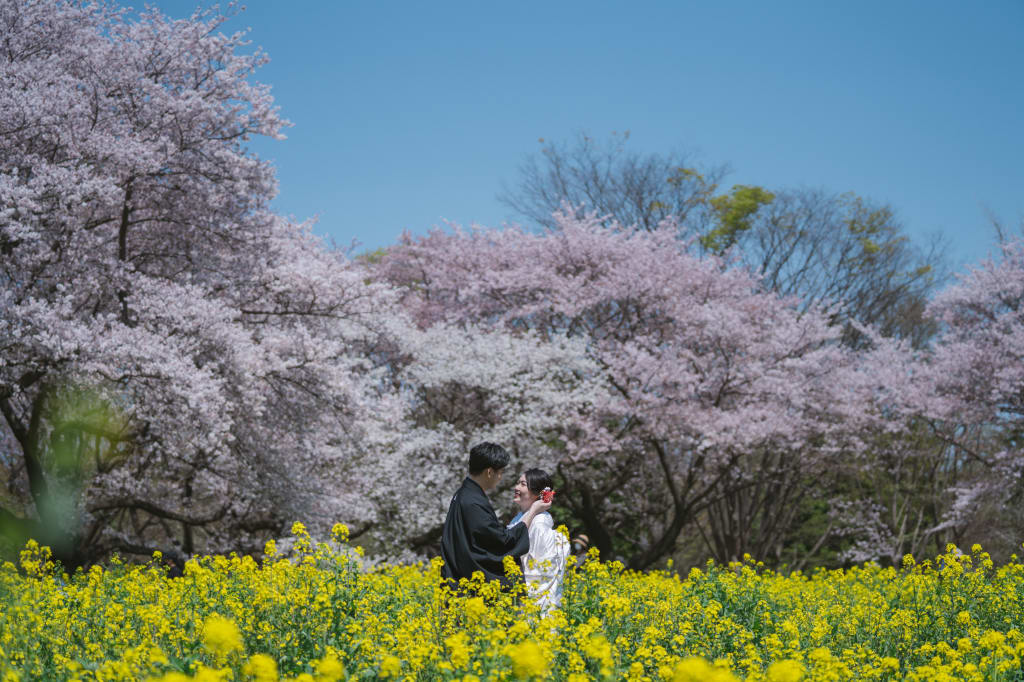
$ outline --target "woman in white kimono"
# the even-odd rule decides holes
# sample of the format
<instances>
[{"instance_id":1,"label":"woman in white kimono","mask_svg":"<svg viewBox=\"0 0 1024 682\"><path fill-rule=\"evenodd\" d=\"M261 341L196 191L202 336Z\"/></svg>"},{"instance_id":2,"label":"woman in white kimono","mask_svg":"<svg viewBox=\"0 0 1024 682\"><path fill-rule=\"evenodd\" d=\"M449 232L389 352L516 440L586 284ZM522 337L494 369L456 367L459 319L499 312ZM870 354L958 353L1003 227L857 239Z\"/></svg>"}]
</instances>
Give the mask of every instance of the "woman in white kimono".
<instances>
[{"instance_id":1,"label":"woman in white kimono","mask_svg":"<svg viewBox=\"0 0 1024 682\"><path fill-rule=\"evenodd\" d=\"M549 512L543 512L535 517L529 529L529 552L521 558L523 571L529 593L541 607L544 614L561 604L562 585L569 553L569 543L563 535L555 531L553 518ZM513 500L521 510L508 524L509 528L515 525L546 488L550 489L553 485L550 475L540 469L530 469L521 474L513 490Z\"/></svg>"}]
</instances>

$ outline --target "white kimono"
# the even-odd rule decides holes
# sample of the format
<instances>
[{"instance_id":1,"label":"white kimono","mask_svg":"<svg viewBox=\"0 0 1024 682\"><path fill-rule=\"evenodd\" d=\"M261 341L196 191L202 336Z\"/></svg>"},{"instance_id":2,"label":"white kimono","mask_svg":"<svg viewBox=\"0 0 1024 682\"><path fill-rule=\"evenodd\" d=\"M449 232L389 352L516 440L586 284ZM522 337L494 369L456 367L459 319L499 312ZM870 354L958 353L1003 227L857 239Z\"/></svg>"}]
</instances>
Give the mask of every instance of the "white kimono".
<instances>
[{"instance_id":1,"label":"white kimono","mask_svg":"<svg viewBox=\"0 0 1024 682\"><path fill-rule=\"evenodd\" d=\"M522 566L529 593L541 607L543 613L547 613L560 604L562 593L562 585L570 549L568 541L562 534L555 531L553 518L549 513L545 512L535 517L529 529L529 552L521 558ZM518 514L509 526L519 522Z\"/></svg>"}]
</instances>

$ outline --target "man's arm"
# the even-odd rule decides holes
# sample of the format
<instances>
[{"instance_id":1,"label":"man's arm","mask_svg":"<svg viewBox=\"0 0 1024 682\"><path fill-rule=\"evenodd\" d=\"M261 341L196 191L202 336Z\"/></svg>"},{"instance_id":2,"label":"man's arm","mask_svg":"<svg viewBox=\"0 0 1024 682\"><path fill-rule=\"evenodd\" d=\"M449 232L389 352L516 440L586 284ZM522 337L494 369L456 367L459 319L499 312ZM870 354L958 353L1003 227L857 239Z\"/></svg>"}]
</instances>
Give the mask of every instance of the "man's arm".
<instances>
[{"instance_id":1,"label":"man's arm","mask_svg":"<svg viewBox=\"0 0 1024 682\"><path fill-rule=\"evenodd\" d=\"M482 549L494 554L521 554L527 552L529 545L528 528L517 523L511 529L499 522L492 507L484 501L475 501L466 505L466 513L464 517L467 524L467 529L476 544Z\"/></svg>"}]
</instances>

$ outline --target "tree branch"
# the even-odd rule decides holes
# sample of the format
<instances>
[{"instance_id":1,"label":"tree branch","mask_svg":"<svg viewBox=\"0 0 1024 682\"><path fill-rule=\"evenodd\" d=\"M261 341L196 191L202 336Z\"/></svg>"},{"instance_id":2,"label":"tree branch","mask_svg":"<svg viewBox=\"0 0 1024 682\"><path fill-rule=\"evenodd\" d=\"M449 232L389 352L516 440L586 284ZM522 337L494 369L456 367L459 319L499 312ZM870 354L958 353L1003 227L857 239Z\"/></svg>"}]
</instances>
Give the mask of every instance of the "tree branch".
<instances>
[{"instance_id":1,"label":"tree branch","mask_svg":"<svg viewBox=\"0 0 1024 682\"><path fill-rule=\"evenodd\" d=\"M90 506L90 512L118 509L137 509L163 518L180 522L189 525L200 526L215 522L223 518L229 508L225 505L208 516L189 516L162 508L150 502L142 500L121 500Z\"/></svg>"}]
</instances>

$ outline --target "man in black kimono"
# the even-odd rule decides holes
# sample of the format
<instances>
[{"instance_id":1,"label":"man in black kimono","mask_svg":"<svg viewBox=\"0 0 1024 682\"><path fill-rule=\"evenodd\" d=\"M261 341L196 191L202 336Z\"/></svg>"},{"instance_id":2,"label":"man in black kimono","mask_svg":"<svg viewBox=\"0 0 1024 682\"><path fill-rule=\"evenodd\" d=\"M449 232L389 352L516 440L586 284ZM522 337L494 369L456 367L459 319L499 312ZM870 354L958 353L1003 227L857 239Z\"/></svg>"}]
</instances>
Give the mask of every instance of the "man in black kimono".
<instances>
[{"instance_id":1,"label":"man in black kimono","mask_svg":"<svg viewBox=\"0 0 1024 682\"><path fill-rule=\"evenodd\" d=\"M476 570L482 572L486 580L499 580L504 588L510 587L511 581L504 575L503 562L504 556L512 556L516 561L529 551L529 528L536 515L549 509L552 504L537 500L516 525L510 528L499 522L486 494L497 486L510 459L509 454L498 444L483 442L471 448L469 460L469 474L453 497L444 524L441 547L444 564L442 576L456 582L461 578L469 579Z\"/></svg>"}]
</instances>

